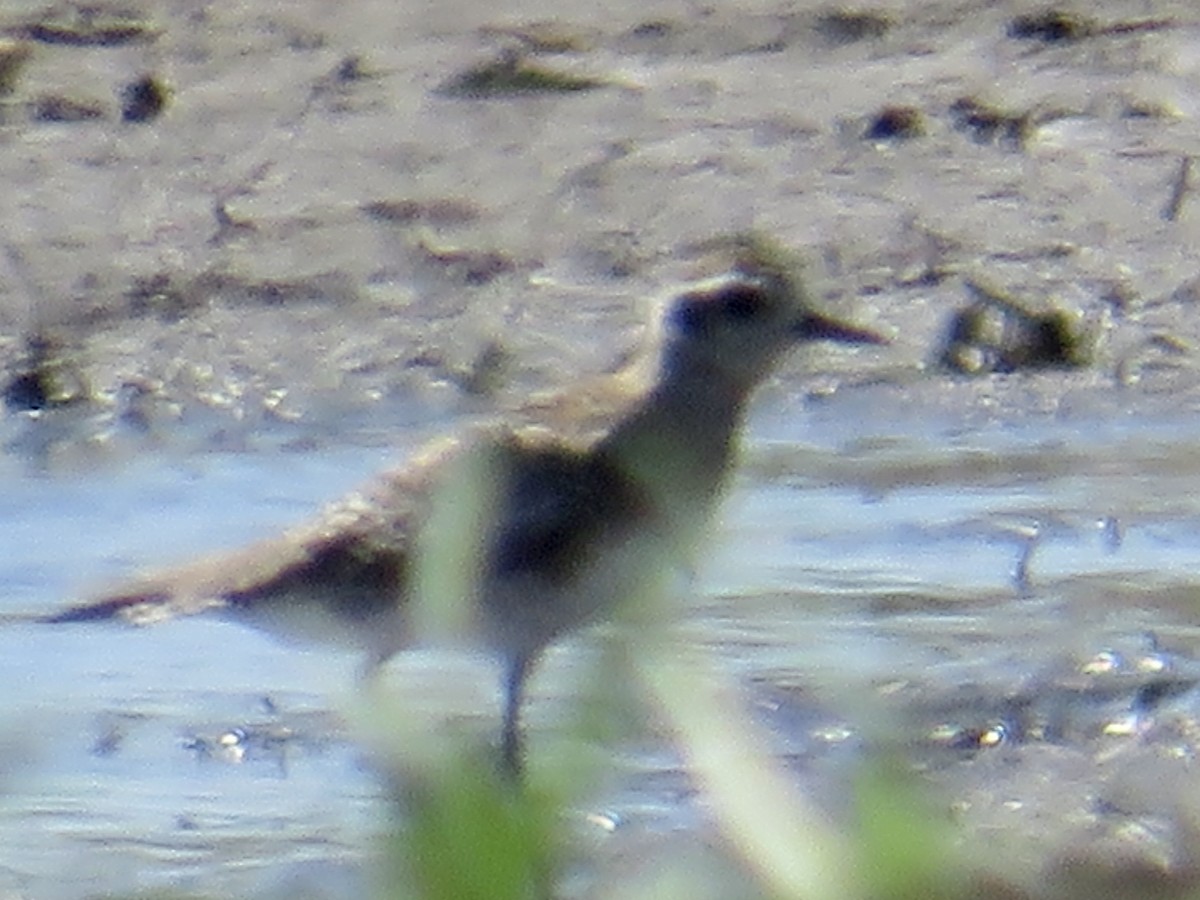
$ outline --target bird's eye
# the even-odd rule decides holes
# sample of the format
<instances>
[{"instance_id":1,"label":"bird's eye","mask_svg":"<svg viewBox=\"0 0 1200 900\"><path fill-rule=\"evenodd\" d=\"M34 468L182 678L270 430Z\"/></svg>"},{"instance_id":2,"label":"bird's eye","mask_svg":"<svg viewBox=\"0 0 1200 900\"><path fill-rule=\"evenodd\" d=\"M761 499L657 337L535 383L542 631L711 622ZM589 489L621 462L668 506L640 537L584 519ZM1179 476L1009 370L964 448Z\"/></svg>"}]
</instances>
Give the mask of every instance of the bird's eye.
<instances>
[{"instance_id":1,"label":"bird's eye","mask_svg":"<svg viewBox=\"0 0 1200 900\"><path fill-rule=\"evenodd\" d=\"M736 321L746 321L757 317L764 309L764 298L761 290L748 286L741 285L728 288L721 294L720 299L722 310L727 318Z\"/></svg>"},{"instance_id":2,"label":"bird's eye","mask_svg":"<svg viewBox=\"0 0 1200 900\"><path fill-rule=\"evenodd\" d=\"M697 334L702 330L704 323L703 307L698 303L692 295L685 295L678 302L671 314L670 319L674 326L683 334Z\"/></svg>"}]
</instances>

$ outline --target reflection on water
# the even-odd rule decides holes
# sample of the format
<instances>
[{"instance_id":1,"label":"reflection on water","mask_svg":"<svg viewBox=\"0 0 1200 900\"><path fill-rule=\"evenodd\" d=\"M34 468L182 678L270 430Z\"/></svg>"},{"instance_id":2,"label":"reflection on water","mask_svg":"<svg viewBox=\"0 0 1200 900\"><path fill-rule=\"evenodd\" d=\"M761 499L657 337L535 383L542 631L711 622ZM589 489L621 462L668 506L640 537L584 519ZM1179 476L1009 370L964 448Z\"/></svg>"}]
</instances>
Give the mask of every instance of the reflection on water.
<instances>
[{"instance_id":1,"label":"reflection on water","mask_svg":"<svg viewBox=\"0 0 1200 900\"><path fill-rule=\"evenodd\" d=\"M816 419L798 445L783 421L763 419L691 593L682 629L738 680L806 787L827 801L864 740L924 741L930 765L1022 740L1037 748L1119 740L1192 715L1195 577L1200 568L1200 508L1191 490L1197 474L1194 433L1164 426L1126 434L1040 425L947 438L936 433L872 442ZM338 714L352 694L352 657L280 646L253 632L211 621L184 621L147 632L110 627L48 628L22 619L129 572L266 535L354 485L387 459L377 447L311 453L223 455L147 460L95 475L10 477L0 493L8 549L0 565L0 887L43 896L174 886L219 893L282 890L296 877L351 897L361 889L356 862L368 855L385 811L377 781ZM658 830L698 827L689 785L674 752L659 735L614 748L615 780L596 801L615 822ZM472 719L488 734L496 705L485 673L466 697L434 658L396 664L392 683L415 681L420 704ZM558 648L533 686L533 747L570 713L575 671L590 654L586 639ZM980 828L994 824L995 806L976 800Z\"/></svg>"}]
</instances>

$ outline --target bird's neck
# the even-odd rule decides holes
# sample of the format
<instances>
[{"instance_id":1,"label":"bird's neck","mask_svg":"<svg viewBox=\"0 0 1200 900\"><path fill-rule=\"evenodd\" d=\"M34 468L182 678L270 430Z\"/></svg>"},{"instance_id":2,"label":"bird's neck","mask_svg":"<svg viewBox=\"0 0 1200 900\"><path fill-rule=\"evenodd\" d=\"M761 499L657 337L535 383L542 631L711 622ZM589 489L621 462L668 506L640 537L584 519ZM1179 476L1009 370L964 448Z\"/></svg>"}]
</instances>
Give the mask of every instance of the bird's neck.
<instances>
[{"instance_id":1,"label":"bird's neck","mask_svg":"<svg viewBox=\"0 0 1200 900\"><path fill-rule=\"evenodd\" d=\"M657 385L596 447L601 455L638 483L659 512L685 543L691 543L704 525L713 504L725 484L733 456L735 437L742 423L749 392L718 369L701 361L676 358L666 361Z\"/></svg>"}]
</instances>

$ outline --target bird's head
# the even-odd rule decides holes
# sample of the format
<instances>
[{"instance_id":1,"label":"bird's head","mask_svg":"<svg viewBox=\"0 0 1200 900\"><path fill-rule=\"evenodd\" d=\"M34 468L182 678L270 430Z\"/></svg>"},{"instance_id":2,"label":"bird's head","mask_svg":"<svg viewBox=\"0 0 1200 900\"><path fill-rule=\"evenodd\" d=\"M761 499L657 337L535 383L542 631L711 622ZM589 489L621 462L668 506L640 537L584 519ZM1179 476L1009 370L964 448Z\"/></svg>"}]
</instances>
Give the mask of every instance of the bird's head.
<instances>
[{"instance_id":1,"label":"bird's head","mask_svg":"<svg viewBox=\"0 0 1200 900\"><path fill-rule=\"evenodd\" d=\"M860 344L884 344L887 340L872 331L841 322L814 309L802 288L791 278L777 271L736 269L729 274L698 285L676 298L667 313L667 365L698 365L722 373L749 390L769 374L784 353L798 343L821 340Z\"/></svg>"}]
</instances>

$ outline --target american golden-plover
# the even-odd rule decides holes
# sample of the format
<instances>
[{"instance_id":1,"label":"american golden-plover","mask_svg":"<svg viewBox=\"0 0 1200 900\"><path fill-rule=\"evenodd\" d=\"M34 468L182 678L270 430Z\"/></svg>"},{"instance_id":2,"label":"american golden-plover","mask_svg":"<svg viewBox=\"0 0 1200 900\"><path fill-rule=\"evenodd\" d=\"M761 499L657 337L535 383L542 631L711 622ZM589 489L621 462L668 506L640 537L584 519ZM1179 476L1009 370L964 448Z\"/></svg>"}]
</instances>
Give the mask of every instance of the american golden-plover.
<instances>
[{"instance_id":1,"label":"american golden-plover","mask_svg":"<svg viewBox=\"0 0 1200 900\"><path fill-rule=\"evenodd\" d=\"M352 645L367 651L367 673L412 644L419 544L447 474L463 471L454 461L470 453L486 460L484 492L490 499L475 541L472 611L475 638L503 664L502 760L507 771L519 773L523 757L519 716L526 677L546 646L562 633L611 616L618 606L665 570L687 567L729 473L748 398L791 347L807 341L883 344L877 334L833 320L815 311L795 278L777 266L750 260L675 297L666 308L657 376L606 431L584 442L561 439L547 429L493 428L461 441L444 441L331 506L311 522L257 544L143 578L111 594L46 617L59 623L116 619L144 625L179 615L213 612L284 635Z\"/></svg>"}]
</instances>

